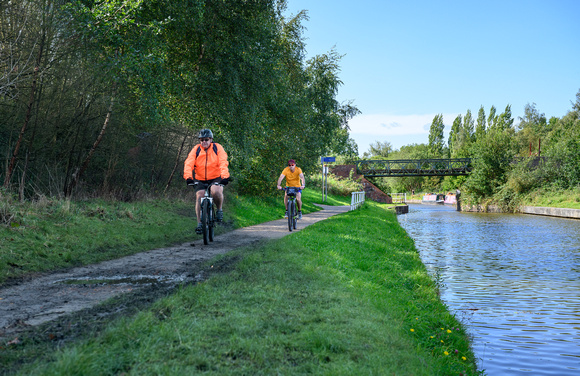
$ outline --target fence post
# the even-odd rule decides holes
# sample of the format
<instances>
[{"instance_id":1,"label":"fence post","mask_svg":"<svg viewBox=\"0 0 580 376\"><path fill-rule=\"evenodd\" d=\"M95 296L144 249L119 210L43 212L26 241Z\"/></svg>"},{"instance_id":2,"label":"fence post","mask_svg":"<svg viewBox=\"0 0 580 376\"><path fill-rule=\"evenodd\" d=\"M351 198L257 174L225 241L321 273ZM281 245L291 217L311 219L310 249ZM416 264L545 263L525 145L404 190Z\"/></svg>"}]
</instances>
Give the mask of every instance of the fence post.
<instances>
[{"instance_id":1,"label":"fence post","mask_svg":"<svg viewBox=\"0 0 580 376\"><path fill-rule=\"evenodd\" d=\"M364 203L365 199L365 193L366 192L363 191L359 192L352 192L351 195L351 206L350 210L354 210L359 207Z\"/></svg>"}]
</instances>

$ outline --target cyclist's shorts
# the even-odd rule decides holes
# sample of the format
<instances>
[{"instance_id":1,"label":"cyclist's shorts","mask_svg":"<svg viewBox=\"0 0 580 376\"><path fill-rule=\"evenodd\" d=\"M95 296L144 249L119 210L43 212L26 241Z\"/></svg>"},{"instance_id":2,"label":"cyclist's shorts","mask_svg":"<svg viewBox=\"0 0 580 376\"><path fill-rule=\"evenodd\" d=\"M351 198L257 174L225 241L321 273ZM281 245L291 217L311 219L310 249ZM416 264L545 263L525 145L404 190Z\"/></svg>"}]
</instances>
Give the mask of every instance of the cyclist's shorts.
<instances>
[{"instance_id":1,"label":"cyclist's shorts","mask_svg":"<svg viewBox=\"0 0 580 376\"><path fill-rule=\"evenodd\" d=\"M201 190L205 190L209 185L215 182L219 182L221 181L221 177L218 177L218 178L210 180L197 180L198 184L196 186L195 191L197 192Z\"/></svg>"},{"instance_id":2,"label":"cyclist's shorts","mask_svg":"<svg viewBox=\"0 0 580 376\"><path fill-rule=\"evenodd\" d=\"M290 196L294 196L299 193L301 192L301 191L300 187L287 187L287 195Z\"/></svg>"}]
</instances>

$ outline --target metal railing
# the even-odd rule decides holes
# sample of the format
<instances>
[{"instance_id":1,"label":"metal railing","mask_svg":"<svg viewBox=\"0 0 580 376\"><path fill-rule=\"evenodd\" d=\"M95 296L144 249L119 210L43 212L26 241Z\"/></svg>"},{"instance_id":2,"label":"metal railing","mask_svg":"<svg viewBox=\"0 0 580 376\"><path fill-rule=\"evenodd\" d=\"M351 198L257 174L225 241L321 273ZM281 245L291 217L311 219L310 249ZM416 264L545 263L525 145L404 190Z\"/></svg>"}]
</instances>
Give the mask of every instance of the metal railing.
<instances>
[{"instance_id":1,"label":"metal railing","mask_svg":"<svg viewBox=\"0 0 580 376\"><path fill-rule=\"evenodd\" d=\"M390 193L389 195L392 199L392 203L406 203L406 193Z\"/></svg>"},{"instance_id":2,"label":"metal railing","mask_svg":"<svg viewBox=\"0 0 580 376\"><path fill-rule=\"evenodd\" d=\"M361 206L364 204L365 198L365 194L364 190L359 192L352 192L351 197L351 206L350 210L354 210Z\"/></svg>"}]
</instances>

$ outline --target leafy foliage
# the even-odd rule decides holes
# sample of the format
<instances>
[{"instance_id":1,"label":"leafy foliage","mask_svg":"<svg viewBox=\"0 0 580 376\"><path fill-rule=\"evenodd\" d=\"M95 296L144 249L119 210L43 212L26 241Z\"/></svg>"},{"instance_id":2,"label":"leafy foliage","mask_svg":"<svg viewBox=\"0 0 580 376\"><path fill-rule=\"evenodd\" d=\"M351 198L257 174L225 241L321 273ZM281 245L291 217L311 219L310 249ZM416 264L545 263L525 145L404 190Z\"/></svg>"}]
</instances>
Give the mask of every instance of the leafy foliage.
<instances>
[{"instance_id":1,"label":"leafy foliage","mask_svg":"<svg viewBox=\"0 0 580 376\"><path fill-rule=\"evenodd\" d=\"M443 115L438 113L434 118L430 127L429 136L429 146L431 157L443 157L444 155L445 144L444 143L444 130L445 126L443 122Z\"/></svg>"},{"instance_id":2,"label":"leafy foliage","mask_svg":"<svg viewBox=\"0 0 580 376\"><path fill-rule=\"evenodd\" d=\"M229 154L231 170L241 191L269 193L286 160L292 158L307 172L316 167L321 155L332 152L355 158L358 147L349 137L348 121L360 112L351 102L337 103L341 57L335 50L305 61L302 22L308 18L305 12L285 18L286 1L280 0L106 0L30 0L23 6L1 7L0 38L2 45L21 31L14 57L37 57L37 64L19 65L27 73L16 77L5 60L1 61L0 116L7 121L0 123L0 154L15 155L16 166L5 175L8 188L17 189L22 199L45 194L61 196L79 179L75 195L112 195L129 200L141 194L182 187L179 175L185 156L196 142L195 132L202 128L210 128ZM38 72L38 89L31 90L32 72ZM27 107L20 97L30 97Z\"/></svg>"}]
</instances>

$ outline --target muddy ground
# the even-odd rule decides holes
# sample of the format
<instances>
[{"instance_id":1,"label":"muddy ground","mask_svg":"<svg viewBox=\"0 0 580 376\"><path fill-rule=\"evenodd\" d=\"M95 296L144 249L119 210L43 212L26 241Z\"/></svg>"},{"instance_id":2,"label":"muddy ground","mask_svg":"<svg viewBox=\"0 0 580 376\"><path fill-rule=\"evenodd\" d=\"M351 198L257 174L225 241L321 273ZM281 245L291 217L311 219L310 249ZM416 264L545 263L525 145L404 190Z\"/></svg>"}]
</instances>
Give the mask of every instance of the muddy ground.
<instances>
[{"instance_id":1,"label":"muddy ground","mask_svg":"<svg viewBox=\"0 0 580 376\"><path fill-rule=\"evenodd\" d=\"M226 272L235 264L235 259L227 258L213 265L208 262L216 256L233 250L289 235L286 218L254 226L235 230L216 236L213 243L205 246L199 237L187 243L167 248L152 250L114 260L44 275L7 286L0 287L0 350L16 346L24 341L64 343L85 336L89 332L93 333L117 317L129 315L143 309L180 286L200 282L213 273ZM348 206L342 207L322 206L324 210L306 215L298 223L297 231L316 222L349 210Z\"/></svg>"}]
</instances>

